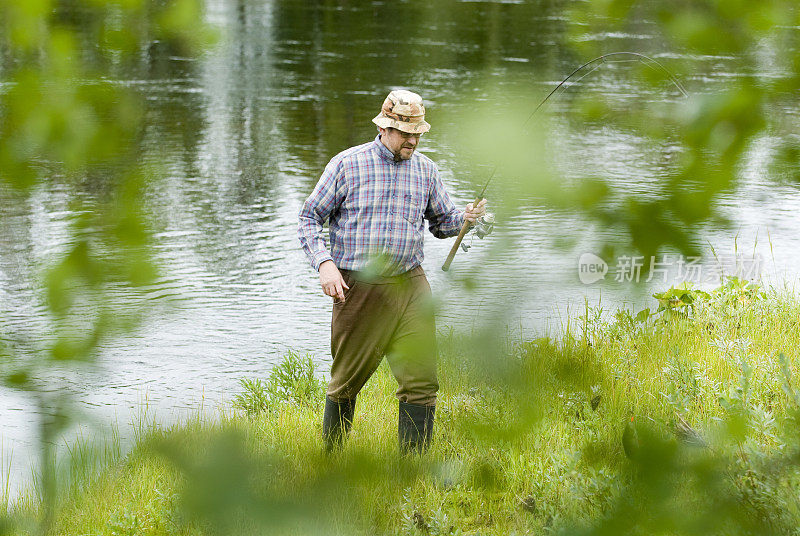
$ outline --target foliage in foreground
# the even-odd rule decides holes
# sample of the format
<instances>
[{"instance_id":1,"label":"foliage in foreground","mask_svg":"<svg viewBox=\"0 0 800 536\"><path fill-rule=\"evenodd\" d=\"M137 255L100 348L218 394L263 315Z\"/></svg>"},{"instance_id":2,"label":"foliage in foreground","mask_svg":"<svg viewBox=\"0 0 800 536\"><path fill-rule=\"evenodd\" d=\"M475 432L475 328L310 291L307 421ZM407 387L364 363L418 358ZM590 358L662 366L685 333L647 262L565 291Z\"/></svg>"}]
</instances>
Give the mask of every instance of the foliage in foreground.
<instances>
[{"instance_id":1,"label":"foliage in foreground","mask_svg":"<svg viewBox=\"0 0 800 536\"><path fill-rule=\"evenodd\" d=\"M198 0L145 0L76 2L69 0L0 0L0 203L23 205L42 193L59 190L66 191L64 205L69 212L62 237L55 242L52 236L46 253L34 255L26 265L31 270L37 297L31 307L36 317L24 329L0 316L0 385L28 398L37 409L40 459L36 480L45 497L44 508L48 513L58 485L53 465L55 443L77 416L67 379L60 381L51 378L54 366L67 370L94 363L98 349L110 339L136 329L154 305L146 300L146 288L159 279L151 245L150 216L144 204L144 192L162 173L141 161L142 133L146 127L144 99L130 84L120 83L122 67L136 63L153 43L186 55L198 54L211 37ZM129 291L127 300L114 295L120 287ZM42 517L42 531L52 522L49 514Z\"/></svg>"},{"instance_id":2,"label":"foliage in foreground","mask_svg":"<svg viewBox=\"0 0 800 536\"><path fill-rule=\"evenodd\" d=\"M248 382L234 409L215 422L197 420L169 431L151 429L129 455L80 480L58 502L52 534L536 534L544 531L589 534L795 534L800 522L800 504L797 497L800 400L795 377L800 309L796 299L731 282L697 300L682 314L643 316L618 310L610 320L592 309L580 321L579 334L526 342L509 349L486 337L444 339L436 438L427 457L405 459L397 457L395 385L387 369L381 368L359 397L353 432L343 453L324 457L320 430L322 389L309 359L291 354L266 383ZM28 501L17 508L14 533L26 533L24 521L35 516L35 503Z\"/></svg>"},{"instance_id":3,"label":"foliage in foreground","mask_svg":"<svg viewBox=\"0 0 800 536\"><path fill-rule=\"evenodd\" d=\"M208 35L198 0L143 0L75 2L0 0L0 66L3 76L0 98L0 189L14 191L14 201L26 202L39 190L66 184L74 190L66 204L74 215L56 254L41 258L41 309L50 312L49 328L32 338L0 325L0 378L5 386L29 396L39 407L42 457L40 481L47 497L56 494L51 445L74 415L66 388L49 385L46 379L53 364L92 362L98 347L109 338L133 329L150 309L144 300L131 309L112 297L114 288L143 289L157 278L143 193L158 172L141 166L139 140L146 127L141 96L123 82L122 65L142 59L157 45L181 53L198 50ZM689 251L688 231L713 216L714 198L732 187L753 143L768 133L780 140L771 163L789 170L782 174L796 179L798 154L792 113L766 119L769 110L793 105L800 78L795 54L799 11L794 0L743 3L718 1L641 3L601 0L586 3L569 17L582 32L608 31L608 21L618 21L622 29L657 20L667 43L689 56L741 56L747 61L743 75L731 78L726 95L702 93L676 108L631 110L630 103L600 102L591 94L582 105L587 127L600 118L624 131L645 132L664 147L681 147L675 166L657 180L659 195L611 191L611 181L586 180L574 191L560 188L560 175L527 182L534 194L557 206L565 202L604 225L621 227L640 251L653 253L664 243ZM568 339L562 344L545 343L500 358L499 371L518 371L508 389L488 384L473 394L475 370L501 381L496 370L484 370L473 348L453 350L449 392L443 393L440 443L431 455L433 460L459 459L457 474L494 464L512 464L505 457L475 463L476 452L521 452L514 466L529 475L540 475L534 453L553 452L534 441L536 429L564 428L541 403L561 381L521 381L538 370L530 362L556 364L580 357L577 368L588 366L603 404L598 406L606 431L598 436L609 470L615 470L613 423L626 420L621 400L609 406L610 368L617 358ZM241 434L255 441L288 418L311 430L319 418L307 408L295 406L268 412L250 422L231 416L220 428L242 428ZM501 526L539 526L549 517L573 513L558 501L567 494L555 486L542 490L533 520L510 514L472 525ZM411 525L433 532L448 530L451 505L443 501L440 516L402 515ZM286 453L315 452L315 434L307 434L308 445L289 444L269 462L271 468L287 465ZM146 533L138 518L123 515L110 525L112 533ZM366 417L362 425L389 433L394 416ZM460 476L452 486L424 488L435 497L446 497L450 490L471 489ZM737 398L728 395L729 408L746 407L751 391L749 378ZM702 68L694 60L681 67L681 75L703 80ZM486 445L475 439L496 426L505 434ZM362 405L390 390L377 379ZM782 75L755 78L765 60ZM579 434L568 446L582 452L588 439ZM655 410L665 403L656 395L641 407ZM407 491L411 501L421 493L415 484ZM489 499L488 512L506 512ZM692 366L675 365L678 370L695 375ZM587 499L589 511L598 512L601 506ZM617 197L620 210L604 209ZM567 387L562 395L571 401L576 395ZM433 12L446 14L452 7L442 5ZM704 424L713 412L695 417ZM687 355L665 353L678 361ZM594 42L578 35L580 44ZM523 481L515 475L506 483ZM44 500L47 511L54 498ZM696 177L705 181L696 189Z\"/></svg>"}]
</instances>

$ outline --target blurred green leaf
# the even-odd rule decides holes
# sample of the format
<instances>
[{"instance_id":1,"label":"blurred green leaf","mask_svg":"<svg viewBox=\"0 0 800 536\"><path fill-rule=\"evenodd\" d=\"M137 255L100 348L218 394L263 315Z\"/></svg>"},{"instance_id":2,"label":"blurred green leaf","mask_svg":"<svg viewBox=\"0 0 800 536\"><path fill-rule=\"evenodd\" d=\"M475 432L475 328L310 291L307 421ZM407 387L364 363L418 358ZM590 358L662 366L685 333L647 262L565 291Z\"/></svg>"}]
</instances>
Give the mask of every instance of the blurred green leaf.
<instances>
[{"instance_id":1,"label":"blurred green leaf","mask_svg":"<svg viewBox=\"0 0 800 536\"><path fill-rule=\"evenodd\" d=\"M163 2L159 0L88 0L84 2L53 2L46 0L0 0L0 45L3 54L2 89L0 93L0 188L19 192L22 200L37 190L68 182L70 211L75 215L68 223L65 238L44 261L39 278L44 304L50 314L50 332L22 347L36 355L13 356L2 374L3 385L25 392L38 409L41 443L41 461L37 487L42 502L39 533L45 534L50 527L57 486L53 446L74 415L67 392L40 380L48 374L49 362L92 362L99 344L110 337L137 328L150 304L140 295L122 305L113 293L120 285L132 289L153 283L158 274L151 246L150 222L143 206L143 196L154 173L143 173L139 159L142 130L143 101L134 88L119 82L117 66L168 33L171 45L187 54L200 53L212 31L203 23L202 3L194 1Z\"/></svg>"}]
</instances>

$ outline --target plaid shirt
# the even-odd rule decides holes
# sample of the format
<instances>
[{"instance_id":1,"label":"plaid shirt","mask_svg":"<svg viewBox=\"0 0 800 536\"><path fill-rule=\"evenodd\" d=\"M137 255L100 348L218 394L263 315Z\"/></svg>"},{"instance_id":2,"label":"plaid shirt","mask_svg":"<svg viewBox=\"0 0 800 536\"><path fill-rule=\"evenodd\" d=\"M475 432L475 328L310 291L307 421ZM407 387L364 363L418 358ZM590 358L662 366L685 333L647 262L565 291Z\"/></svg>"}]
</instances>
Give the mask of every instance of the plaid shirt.
<instances>
[{"instance_id":1,"label":"plaid shirt","mask_svg":"<svg viewBox=\"0 0 800 536\"><path fill-rule=\"evenodd\" d=\"M321 263L332 259L339 268L350 270L362 270L372 258L385 254L391 268L386 275L396 275L419 266L423 259L424 218L428 220L430 232L439 239L457 235L464 221L464 214L456 208L443 186L436 165L427 157L415 151L411 159L395 161L392 152L383 145L379 136L371 142L347 149L334 157L328 164L315 188L303 205L299 215L299 240L313 267L318 270ZM322 224L329 219L330 253L326 246Z\"/></svg>"}]
</instances>

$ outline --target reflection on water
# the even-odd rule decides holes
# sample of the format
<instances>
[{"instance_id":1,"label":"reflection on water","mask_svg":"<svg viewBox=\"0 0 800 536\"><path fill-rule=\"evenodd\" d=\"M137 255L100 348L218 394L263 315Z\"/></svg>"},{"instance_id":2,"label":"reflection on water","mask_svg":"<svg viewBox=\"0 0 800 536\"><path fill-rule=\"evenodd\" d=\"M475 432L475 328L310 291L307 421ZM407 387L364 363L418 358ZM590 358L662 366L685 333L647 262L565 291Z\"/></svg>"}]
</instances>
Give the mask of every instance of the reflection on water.
<instances>
[{"instance_id":1,"label":"reflection on water","mask_svg":"<svg viewBox=\"0 0 800 536\"><path fill-rule=\"evenodd\" d=\"M523 115L577 64L566 48L560 3L454 2L447 12L420 3L414 24L396 24L408 11L404 4L378 2L338 6L312 2L281 1L260 3L217 1L208 2L208 18L225 29L222 45L200 61L187 60L154 44L141 62L126 66L119 78L146 97L143 162L163 170L164 179L150 185L147 208L155 215L155 240L163 271L162 281L148 292L161 306L140 331L103 347L100 370L80 370L61 375L53 384L79 393L82 407L101 420L116 419L124 428L144 400L165 421L203 403L207 409L233 396L241 376L265 375L287 349L313 353L324 371L328 365L330 306L296 241L296 213L331 155L375 136L370 120L391 87L411 87L426 98L433 130L423 140L422 151L438 162L447 186L459 205L471 201L486 172L466 163L451 119L482 98L487 78L500 91L527 83L531 96ZM533 199L520 199L520 210L499 221L495 234L458 256L449 275L438 270L452 242L427 238L425 267L441 305L440 328L471 328L487 318L499 318L522 337L559 329L566 315L582 312L585 302L648 305L649 293L666 283L639 286L607 280L587 287L578 280L577 260L582 252L595 251L597 242L618 240L619 230L602 228L580 217L542 206ZM94 194L54 182L25 201L0 190L0 334L33 356L46 339L48 326L36 287L37 267L61 250L68 235L70 197ZM770 272L794 281L800 248L796 219L800 196L795 185L776 186L761 164L771 145L768 139L754 149L742 192L718 202L734 228L707 226L698 245L707 252L706 239L720 252L733 253L735 233L740 247L763 257ZM657 196L648 177L668 172L675 147L654 147L643 137L598 126L581 130L570 128L567 101L555 101L552 109L559 137L550 141L565 179L599 173L629 193ZM12 482L22 482L27 475L35 439L26 399L4 391L0 396L4 464L13 451ZM571 90L608 95L638 105L679 97L672 91L643 91L623 64L603 69ZM689 58L708 69L702 78L685 81L693 91L715 91L736 71L733 58ZM607 34L592 36L615 50L630 49L660 57L658 40L644 31L640 34ZM477 291L467 291L456 281L470 275L477 283ZM487 192L490 202L505 195L496 184Z\"/></svg>"}]
</instances>

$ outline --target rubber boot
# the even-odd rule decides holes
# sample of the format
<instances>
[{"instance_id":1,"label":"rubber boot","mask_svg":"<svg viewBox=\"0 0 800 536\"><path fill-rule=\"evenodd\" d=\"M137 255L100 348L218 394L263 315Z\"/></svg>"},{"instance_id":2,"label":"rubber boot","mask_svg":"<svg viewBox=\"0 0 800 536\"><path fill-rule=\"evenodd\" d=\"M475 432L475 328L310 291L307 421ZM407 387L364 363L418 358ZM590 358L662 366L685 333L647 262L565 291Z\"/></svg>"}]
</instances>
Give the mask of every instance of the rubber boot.
<instances>
[{"instance_id":1,"label":"rubber boot","mask_svg":"<svg viewBox=\"0 0 800 536\"><path fill-rule=\"evenodd\" d=\"M325 450L329 453L341 447L347 434L348 434L351 428L354 415L355 403L355 399L338 402L332 400L326 396L323 420L323 436L325 444Z\"/></svg>"},{"instance_id":2,"label":"rubber boot","mask_svg":"<svg viewBox=\"0 0 800 536\"><path fill-rule=\"evenodd\" d=\"M432 435L435 410L435 406L423 406L400 402L399 406L398 435L400 452L404 454L411 453L422 453L428 450Z\"/></svg>"}]
</instances>

